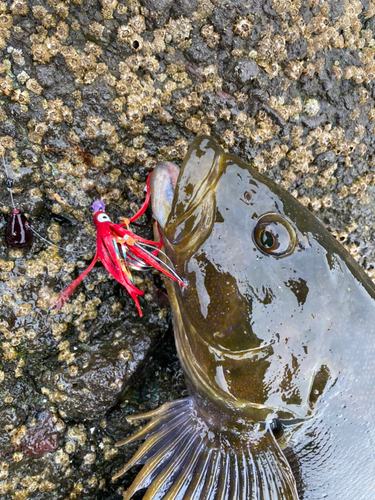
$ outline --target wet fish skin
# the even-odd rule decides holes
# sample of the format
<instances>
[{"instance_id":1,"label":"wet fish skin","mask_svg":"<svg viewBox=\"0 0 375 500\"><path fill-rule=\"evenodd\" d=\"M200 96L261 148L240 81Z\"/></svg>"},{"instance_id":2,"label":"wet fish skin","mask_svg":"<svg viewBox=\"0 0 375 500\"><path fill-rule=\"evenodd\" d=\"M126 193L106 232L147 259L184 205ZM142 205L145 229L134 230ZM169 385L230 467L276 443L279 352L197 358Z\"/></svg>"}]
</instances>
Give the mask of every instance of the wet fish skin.
<instances>
[{"instance_id":1,"label":"wet fish skin","mask_svg":"<svg viewBox=\"0 0 375 500\"><path fill-rule=\"evenodd\" d=\"M198 137L189 149L176 182L164 174L173 167L157 167L153 177L152 197L155 218L161 223L165 250L177 272L188 284L184 289L168 282L168 292L173 310L176 344L191 396L181 412L186 419L188 436L200 438L184 452L187 458L167 488L165 480L160 487L151 482L149 499L206 498L232 500L242 499L297 500L365 500L375 498L375 430L372 420L375 410L375 287L367 275L313 215L288 193L240 159L225 153L210 137ZM139 451L145 462L155 441L164 439L168 423L148 438ZM170 458L172 469L182 452L176 444L175 455ZM191 463L195 460L201 464L202 481ZM277 441L270 430L277 423ZM188 469L188 486L181 478ZM200 448L210 451L204 461ZM155 413L153 427L157 426L160 417ZM176 185L171 206L171 184ZM282 450L291 461L288 465ZM194 493L184 497L184 491Z\"/></svg>"}]
</instances>

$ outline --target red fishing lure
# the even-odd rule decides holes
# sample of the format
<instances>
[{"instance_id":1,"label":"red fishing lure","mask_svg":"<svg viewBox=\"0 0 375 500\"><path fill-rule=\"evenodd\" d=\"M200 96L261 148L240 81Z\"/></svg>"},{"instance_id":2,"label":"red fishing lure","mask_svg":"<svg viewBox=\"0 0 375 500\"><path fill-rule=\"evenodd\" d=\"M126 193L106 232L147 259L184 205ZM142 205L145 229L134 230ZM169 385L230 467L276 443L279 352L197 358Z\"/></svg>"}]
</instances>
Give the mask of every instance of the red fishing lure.
<instances>
[{"instance_id":1,"label":"red fishing lure","mask_svg":"<svg viewBox=\"0 0 375 500\"><path fill-rule=\"evenodd\" d=\"M55 299L54 308L58 310L64 305L79 284L94 266L99 258L107 271L120 283L125 287L135 302L140 316L143 317L138 298L145 293L135 286L133 280L130 269L143 269L147 267L152 267L160 271L166 276L184 286L185 285L172 268L159 259L157 255L161 251L162 241L158 243L143 238L130 231L129 224L139 218L147 208L150 198L150 174L147 181L147 193L145 202L139 211L129 219L124 219L122 224L114 224L104 211L104 203L98 200L93 203L94 214L93 218L97 231L97 249L94 259L85 271L62 291ZM151 251L146 247L154 249Z\"/></svg>"}]
</instances>

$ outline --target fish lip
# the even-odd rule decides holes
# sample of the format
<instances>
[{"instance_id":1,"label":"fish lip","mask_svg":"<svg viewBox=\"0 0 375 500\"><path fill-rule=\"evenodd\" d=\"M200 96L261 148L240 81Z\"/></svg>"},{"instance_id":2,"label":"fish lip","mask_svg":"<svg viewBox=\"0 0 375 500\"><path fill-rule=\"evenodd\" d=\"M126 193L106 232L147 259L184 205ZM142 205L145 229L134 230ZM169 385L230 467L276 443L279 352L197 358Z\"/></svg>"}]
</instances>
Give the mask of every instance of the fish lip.
<instances>
[{"instance_id":1,"label":"fish lip","mask_svg":"<svg viewBox=\"0 0 375 500\"><path fill-rule=\"evenodd\" d=\"M215 187L223 172L223 164L222 160L225 153L223 149L219 146L208 136L199 136L191 145L185 156L177 181L170 212L167 219L163 225L163 235L170 245L175 249L179 248L179 252L183 248L186 252L191 251L195 244L202 225L206 228L212 225L215 201Z\"/></svg>"},{"instance_id":2,"label":"fish lip","mask_svg":"<svg viewBox=\"0 0 375 500\"><path fill-rule=\"evenodd\" d=\"M167 161L162 161L156 165L152 174L150 186L151 188L151 202L153 214L158 223L161 228L165 227L167 220L172 209L172 205L176 186L180 170L174 163Z\"/></svg>"}]
</instances>

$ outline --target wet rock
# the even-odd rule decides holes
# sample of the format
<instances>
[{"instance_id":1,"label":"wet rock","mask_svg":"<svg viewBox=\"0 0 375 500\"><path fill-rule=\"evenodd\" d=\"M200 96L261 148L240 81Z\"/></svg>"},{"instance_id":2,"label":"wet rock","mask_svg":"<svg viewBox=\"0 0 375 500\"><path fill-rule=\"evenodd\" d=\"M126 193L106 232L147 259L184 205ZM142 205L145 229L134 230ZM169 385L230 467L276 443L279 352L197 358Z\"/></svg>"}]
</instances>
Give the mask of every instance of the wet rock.
<instances>
[{"instance_id":1,"label":"wet rock","mask_svg":"<svg viewBox=\"0 0 375 500\"><path fill-rule=\"evenodd\" d=\"M86 418L91 420L104 415L106 411L116 404L136 364L134 361L132 351L127 349L122 342L118 348L112 349L107 348L104 355L94 352L86 352L74 356L69 365L59 366L56 370L46 372L40 381L42 393L47 395L56 405L61 415L70 419L77 419Z\"/></svg>"},{"instance_id":2,"label":"wet rock","mask_svg":"<svg viewBox=\"0 0 375 500\"><path fill-rule=\"evenodd\" d=\"M145 7L149 11L151 18L155 19L158 27L163 25L167 19L169 15L171 7L174 3L174 0L140 0L141 5Z\"/></svg>"},{"instance_id":3,"label":"wet rock","mask_svg":"<svg viewBox=\"0 0 375 500\"><path fill-rule=\"evenodd\" d=\"M210 59L211 57L212 59L212 51L206 44L200 43L193 43L186 51L186 53L193 62L198 63L208 63Z\"/></svg>"},{"instance_id":4,"label":"wet rock","mask_svg":"<svg viewBox=\"0 0 375 500\"><path fill-rule=\"evenodd\" d=\"M55 451L58 446L59 440L59 433L55 427L53 420L53 414L47 410L36 415L36 421L35 425L27 430L25 435L21 442L21 450L25 455L37 457L49 452Z\"/></svg>"},{"instance_id":5,"label":"wet rock","mask_svg":"<svg viewBox=\"0 0 375 500\"><path fill-rule=\"evenodd\" d=\"M36 68L37 79L40 84L42 86L47 88L52 86L56 83L55 76L57 76L56 69L57 68L53 65L41 65Z\"/></svg>"},{"instance_id":6,"label":"wet rock","mask_svg":"<svg viewBox=\"0 0 375 500\"><path fill-rule=\"evenodd\" d=\"M317 156L314 161L314 162L320 169L326 168L332 165L336 160L336 156L334 152L335 151L330 150Z\"/></svg>"},{"instance_id":7,"label":"wet rock","mask_svg":"<svg viewBox=\"0 0 375 500\"><path fill-rule=\"evenodd\" d=\"M307 52L308 45L306 40L302 38L300 38L300 39L293 43L289 45L288 50L288 55L286 61L305 58L304 57L306 56Z\"/></svg>"},{"instance_id":8,"label":"wet rock","mask_svg":"<svg viewBox=\"0 0 375 500\"><path fill-rule=\"evenodd\" d=\"M256 78L259 72L259 68L256 62L252 60L246 59L242 59L238 61L238 62L234 70L237 81L241 84L244 84L253 79Z\"/></svg>"},{"instance_id":9,"label":"wet rock","mask_svg":"<svg viewBox=\"0 0 375 500\"><path fill-rule=\"evenodd\" d=\"M172 13L173 17L184 16L188 18L192 18L193 14L196 13L199 4L199 0L175 0L172 4Z\"/></svg>"}]
</instances>

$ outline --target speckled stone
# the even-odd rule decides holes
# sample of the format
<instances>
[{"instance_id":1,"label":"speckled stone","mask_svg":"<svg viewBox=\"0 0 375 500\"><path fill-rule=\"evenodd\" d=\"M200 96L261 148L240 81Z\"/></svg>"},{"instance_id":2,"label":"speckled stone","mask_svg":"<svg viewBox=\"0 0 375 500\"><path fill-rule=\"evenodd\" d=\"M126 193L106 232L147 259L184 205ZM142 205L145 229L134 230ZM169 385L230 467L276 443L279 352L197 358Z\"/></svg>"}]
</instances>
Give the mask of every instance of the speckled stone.
<instances>
[{"instance_id":1,"label":"speckled stone","mask_svg":"<svg viewBox=\"0 0 375 500\"><path fill-rule=\"evenodd\" d=\"M0 496L6 500L119 499L128 482L112 484L110 478L132 453L133 449L115 449L113 443L134 431L125 420L128 413L138 413L185 394L184 383L174 351L169 312L160 278L153 272L135 273L137 284L146 293L142 305L144 317L139 319L132 300L98 263L60 312L50 310L50 299L87 267L95 252L95 233L92 222L92 201L101 199L113 221L133 215L143 202L146 177L161 158L181 163L190 142L199 134L210 134L230 151L250 162L261 172L273 178L318 216L375 280L374 155L375 100L374 9L371 3L310 0L304 3L281 0L223 2L179 0L75 0L71 2L14 0L0 3L0 153L6 160L7 169L0 170L0 291ZM32 248L14 251L6 245L5 230L12 208L5 178L12 177L14 204L26 214L32 227L64 251L35 237ZM152 237L149 226L135 230L144 237ZM312 99L320 105L306 110L306 102ZM147 225L151 214L145 213L140 222Z\"/></svg>"}]
</instances>

